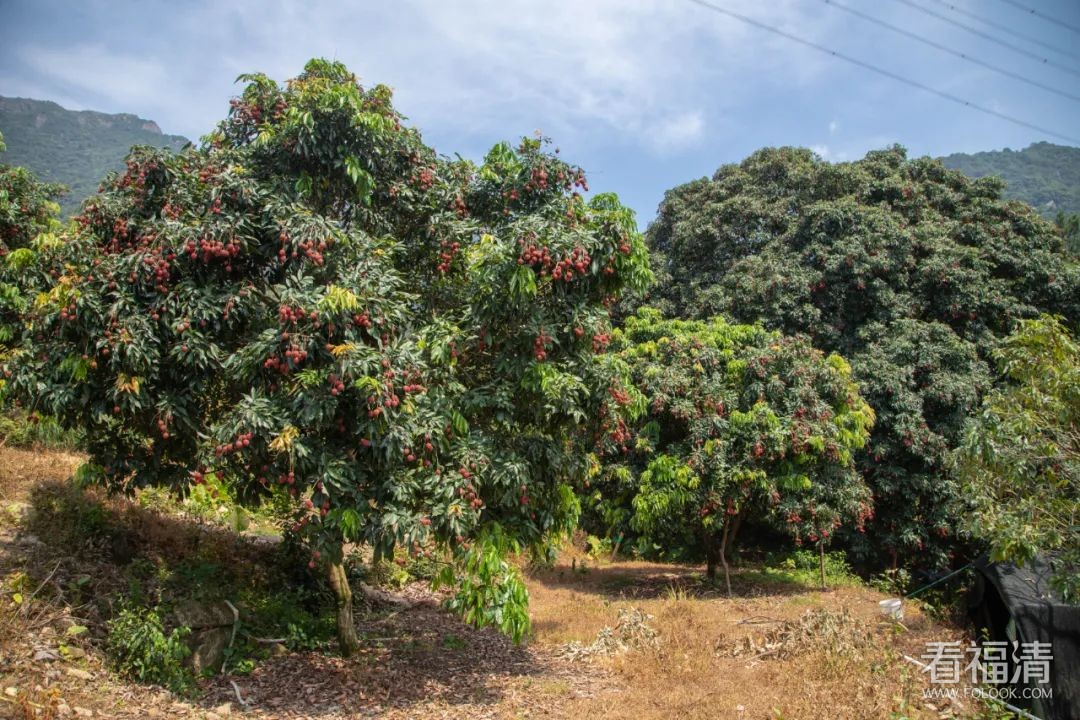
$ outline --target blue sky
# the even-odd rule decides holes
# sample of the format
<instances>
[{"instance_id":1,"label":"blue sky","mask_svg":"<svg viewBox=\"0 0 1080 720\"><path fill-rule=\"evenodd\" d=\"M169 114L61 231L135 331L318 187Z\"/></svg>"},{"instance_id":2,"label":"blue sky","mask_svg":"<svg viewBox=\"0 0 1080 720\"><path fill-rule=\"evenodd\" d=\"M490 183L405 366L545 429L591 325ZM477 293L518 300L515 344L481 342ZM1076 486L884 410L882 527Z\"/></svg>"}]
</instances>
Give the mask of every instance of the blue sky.
<instances>
[{"instance_id":1,"label":"blue sky","mask_svg":"<svg viewBox=\"0 0 1080 720\"><path fill-rule=\"evenodd\" d=\"M899 142L916 155L1024 147L1037 140L1064 141L949 102L681 0L398 0L394 2L199 0L188 2L0 0L0 95L50 99L70 108L133 113L157 121L164 131L198 138L225 115L238 73L260 70L281 81L297 74L310 56L343 60L366 84L381 82L394 87L397 105L440 152L478 158L495 142L541 131L556 140L566 158L588 169L593 190L616 190L646 226L667 188L707 174L766 145L810 146L828 160L857 159L868 150ZM1080 102L1007 78L844 13L821 0L711 0L719 5L964 99L1072 137L1080 136ZM1077 70L1071 73L1001 47L917 11L901 0L832 0L1072 95L1080 95L1080 34L1026 13L1003 0L910 0ZM1024 0L1023 4L1080 28L1078 0ZM949 4L1071 52L1072 58L1009 36L948 9Z\"/></svg>"}]
</instances>

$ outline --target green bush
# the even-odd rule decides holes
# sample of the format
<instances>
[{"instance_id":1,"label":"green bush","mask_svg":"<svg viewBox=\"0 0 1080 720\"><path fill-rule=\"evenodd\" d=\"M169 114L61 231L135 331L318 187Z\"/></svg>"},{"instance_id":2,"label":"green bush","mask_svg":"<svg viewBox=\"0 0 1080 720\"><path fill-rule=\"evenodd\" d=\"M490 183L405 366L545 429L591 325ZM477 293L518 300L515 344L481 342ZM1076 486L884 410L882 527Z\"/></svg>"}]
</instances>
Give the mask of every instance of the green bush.
<instances>
[{"instance_id":1,"label":"green bush","mask_svg":"<svg viewBox=\"0 0 1080 720\"><path fill-rule=\"evenodd\" d=\"M759 571L744 573L744 578L755 577L761 581L787 583L810 587L820 587L820 556L817 550L799 550L791 553L771 554L766 557L764 567ZM851 570L845 555L841 550L825 553L825 573L828 587L847 586L860 584L862 580Z\"/></svg>"},{"instance_id":2,"label":"green bush","mask_svg":"<svg viewBox=\"0 0 1080 720\"><path fill-rule=\"evenodd\" d=\"M249 634L258 637L284 638L284 645L291 650L312 650L324 645L334 637L335 629L334 617L322 609L329 607L328 599L310 591L299 589L283 589L274 593L253 593L242 596L240 606L242 610L242 623Z\"/></svg>"},{"instance_id":3,"label":"green bush","mask_svg":"<svg viewBox=\"0 0 1080 720\"><path fill-rule=\"evenodd\" d=\"M394 561L385 559L375 560L364 568L364 576L367 581L377 586L390 588L399 590L405 587L413 578L407 569Z\"/></svg>"},{"instance_id":4,"label":"green bush","mask_svg":"<svg viewBox=\"0 0 1080 720\"><path fill-rule=\"evenodd\" d=\"M179 693L190 689L192 681L191 671L182 664L190 652L183 640L191 632L187 627L176 628L166 635L157 609L125 608L117 617L109 622L107 653L116 669L123 674L138 681L157 684Z\"/></svg>"}]
</instances>

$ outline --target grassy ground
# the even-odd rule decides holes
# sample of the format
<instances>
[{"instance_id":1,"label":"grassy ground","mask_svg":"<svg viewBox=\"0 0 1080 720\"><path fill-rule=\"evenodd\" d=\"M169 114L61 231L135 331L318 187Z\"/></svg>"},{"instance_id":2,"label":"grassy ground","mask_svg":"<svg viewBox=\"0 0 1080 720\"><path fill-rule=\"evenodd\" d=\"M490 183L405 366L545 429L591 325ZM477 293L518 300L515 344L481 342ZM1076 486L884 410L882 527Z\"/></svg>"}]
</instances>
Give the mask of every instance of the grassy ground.
<instances>
[{"instance_id":1,"label":"grassy ground","mask_svg":"<svg viewBox=\"0 0 1080 720\"><path fill-rule=\"evenodd\" d=\"M882 622L876 607L881 594L840 573L831 578L835 590L815 590L815 575L790 566L742 568L734 574L732 599L702 579L700 568L637 562L601 562L569 547L555 566L529 573L534 636L525 647L515 647L496 632L472 630L444 611L426 585L383 573L411 607L360 607L357 620L365 647L348 661L333 653L328 599L317 581L288 561L257 518L239 535L227 512L195 510L158 496L132 500L109 499L72 489L66 482L80 458L70 453L0 449L0 718L80 717L423 718L589 717L594 718L895 718L986 717L969 704L923 701L924 676L901 656L920 656L928 640L965 640L963 632L907 604L903 624ZM196 678L176 693L125 679L106 655L109 622L126 602L166 611L181 598L224 597L239 606L242 626L225 675Z\"/></svg>"}]
</instances>

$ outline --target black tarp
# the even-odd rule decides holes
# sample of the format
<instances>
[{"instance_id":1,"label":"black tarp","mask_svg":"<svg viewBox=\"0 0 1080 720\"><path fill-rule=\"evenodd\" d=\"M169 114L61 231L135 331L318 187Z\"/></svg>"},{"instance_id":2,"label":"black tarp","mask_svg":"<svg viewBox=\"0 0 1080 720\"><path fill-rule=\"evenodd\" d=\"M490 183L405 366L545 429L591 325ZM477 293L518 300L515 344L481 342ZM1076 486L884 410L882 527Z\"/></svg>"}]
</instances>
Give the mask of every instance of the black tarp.
<instances>
[{"instance_id":1,"label":"black tarp","mask_svg":"<svg viewBox=\"0 0 1080 720\"><path fill-rule=\"evenodd\" d=\"M1066 604L1050 585L1050 566L1045 562L1037 560L1020 568L1010 564L990 562L986 557L973 564L978 572L976 582L969 597L969 609L980 634L992 641L1030 643L1038 641L1051 644L1052 659L1049 664L1049 683L1039 688L1052 690L1052 699L1031 700L1023 698L1024 684L1017 684L1017 696L1010 703L1027 710L1045 720L1080 720L1080 606Z\"/></svg>"}]
</instances>

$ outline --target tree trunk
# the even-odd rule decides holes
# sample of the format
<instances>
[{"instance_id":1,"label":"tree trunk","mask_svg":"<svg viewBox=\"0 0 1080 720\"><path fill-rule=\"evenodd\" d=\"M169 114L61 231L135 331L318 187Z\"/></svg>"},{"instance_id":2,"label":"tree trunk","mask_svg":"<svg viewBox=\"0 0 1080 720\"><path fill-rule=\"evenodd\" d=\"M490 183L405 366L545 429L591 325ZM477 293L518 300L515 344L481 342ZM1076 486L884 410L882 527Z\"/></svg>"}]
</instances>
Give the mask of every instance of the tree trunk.
<instances>
[{"instance_id":1,"label":"tree trunk","mask_svg":"<svg viewBox=\"0 0 1080 720\"><path fill-rule=\"evenodd\" d=\"M827 585L826 574L825 547L823 540L819 544L819 549L820 553L819 557L820 561L820 569L821 589L824 591L828 589Z\"/></svg>"},{"instance_id":2,"label":"tree trunk","mask_svg":"<svg viewBox=\"0 0 1080 720\"><path fill-rule=\"evenodd\" d=\"M732 590L730 580L729 568L726 557L726 553L729 537L729 533L731 526L731 522L725 522L719 550L719 556L723 568L728 598L732 597Z\"/></svg>"},{"instance_id":3,"label":"tree trunk","mask_svg":"<svg viewBox=\"0 0 1080 720\"><path fill-rule=\"evenodd\" d=\"M705 539L706 572L708 580L713 581L716 579L716 568L718 556L716 551L715 540L714 536L710 533L706 533Z\"/></svg>"},{"instance_id":4,"label":"tree trunk","mask_svg":"<svg viewBox=\"0 0 1080 720\"><path fill-rule=\"evenodd\" d=\"M353 610L352 593L343 563L331 563L328 568L329 574L329 582L335 596L337 604L337 629L340 648L342 655L347 657L359 649L360 645L353 616Z\"/></svg>"},{"instance_id":5,"label":"tree trunk","mask_svg":"<svg viewBox=\"0 0 1080 720\"><path fill-rule=\"evenodd\" d=\"M741 556L738 549L736 542L737 535L740 529L747 511L745 503L735 518L727 544L727 549L730 549L734 564L741 564L740 560Z\"/></svg>"}]
</instances>

